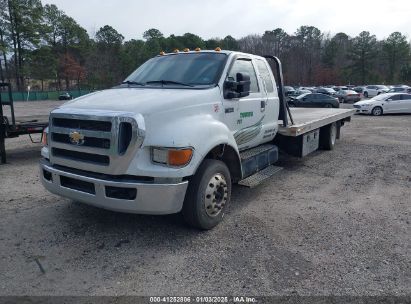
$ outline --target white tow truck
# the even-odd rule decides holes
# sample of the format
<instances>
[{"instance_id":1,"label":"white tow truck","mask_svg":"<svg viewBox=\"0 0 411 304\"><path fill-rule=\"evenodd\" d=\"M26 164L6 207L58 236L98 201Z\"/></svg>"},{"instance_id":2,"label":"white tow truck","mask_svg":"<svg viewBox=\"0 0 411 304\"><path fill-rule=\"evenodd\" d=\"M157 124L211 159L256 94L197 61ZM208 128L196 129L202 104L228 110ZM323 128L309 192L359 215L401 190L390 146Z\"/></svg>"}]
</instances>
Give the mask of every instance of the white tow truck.
<instances>
[{"instance_id":1,"label":"white tow truck","mask_svg":"<svg viewBox=\"0 0 411 304\"><path fill-rule=\"evenodd\" d=\"M279 148L292 155L302 157L318 149L332 150L344 123L349 120L356 110L322 108L301 108L289 109L284 97L281 64L275 56L260 56L217 49L213 51L192 51L161 54L147 61L134 72L118 87L90 94L68 102L51 112L40 164L42 184L52 193L91 205L119 212L147 214L169 214L182 212L187 223L201 229L211 229L222 220L230 199L233 183L253 187L277 173L281 168L274 166L278 159ZM274 70L270 68L269 62L273 62ZM272 71L276 72L277 83Z\"/></svg>"}]
</instances>

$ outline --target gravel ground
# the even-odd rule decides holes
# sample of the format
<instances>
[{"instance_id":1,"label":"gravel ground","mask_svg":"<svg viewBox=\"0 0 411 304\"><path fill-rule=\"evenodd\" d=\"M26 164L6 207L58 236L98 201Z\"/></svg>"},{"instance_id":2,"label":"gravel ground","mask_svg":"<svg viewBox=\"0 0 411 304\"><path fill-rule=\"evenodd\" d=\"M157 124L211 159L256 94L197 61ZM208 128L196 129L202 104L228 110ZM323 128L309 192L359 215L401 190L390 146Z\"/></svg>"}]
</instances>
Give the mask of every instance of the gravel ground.
<instances>
[{"instance_id":1,"label":"gravel ground","mask_svg":"<svg viewBox=\"0 0 411 304\"><path fill-rule=\"evenodd\" d=\"M0 167L0 295L265 295L411 295L410 232L411 180L411 115L391 115L381 117L356 116L342 131L342 139L338 142L335 151L317 152L301 160L281 155L280 165L285 168L280 175L252 190L234 186L231 206L223 223L211 231L201 232L186 227L179 216L144 216L115 213L72 202L46 192L39 182L38 165L40 147L30 143L27 137L7 140L8 163Z\"/></svg>"}]
</instances>

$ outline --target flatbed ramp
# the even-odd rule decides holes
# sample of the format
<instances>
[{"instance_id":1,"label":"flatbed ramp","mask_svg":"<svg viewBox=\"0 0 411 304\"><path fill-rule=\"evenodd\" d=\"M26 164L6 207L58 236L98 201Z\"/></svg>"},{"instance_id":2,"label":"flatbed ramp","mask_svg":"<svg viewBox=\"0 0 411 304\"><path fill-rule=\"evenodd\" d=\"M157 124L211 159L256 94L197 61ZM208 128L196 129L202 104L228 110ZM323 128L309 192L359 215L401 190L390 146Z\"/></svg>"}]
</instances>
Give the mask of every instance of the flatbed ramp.
<instances>
[{"instance_id":1,"label":"flatbed ramp","mask_svg":"<svg viewBox=\"0 0 411 304\"><path fill-rule=\"evenodd\" d=\"M334 122L343 120L348 121L352 118L350 117L355 114L355 109L345 109L323 108L290 108L291 114L295 123L286 127L283 126L283 122L279 120L279 128L278 133L285 136L289 136L296 137L317 129Z\"/></svg>"}]
</instances>

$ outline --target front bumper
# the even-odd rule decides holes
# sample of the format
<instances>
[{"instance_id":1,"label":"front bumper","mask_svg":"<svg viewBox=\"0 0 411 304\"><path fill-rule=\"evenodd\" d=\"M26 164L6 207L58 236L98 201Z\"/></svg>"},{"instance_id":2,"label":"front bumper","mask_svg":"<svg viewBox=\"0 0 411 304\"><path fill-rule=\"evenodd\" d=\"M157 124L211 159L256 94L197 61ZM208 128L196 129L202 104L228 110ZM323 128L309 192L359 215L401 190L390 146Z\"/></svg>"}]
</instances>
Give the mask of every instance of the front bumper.
<instances>
[{"instance_id":1,"label":"front bumper","mask_svg":"<svg viewBox=\"0 0 411 304\"><path fill-rule=\"evenodd\" d=\"M81 202L98 207L119 212L145 214L171 214L180 212L182 208L188 183L188 181L183 181L179 183L174 183L162 184L146 182L129 182L106 179L102 179L65 171L62 169L53 167L53 165L43 158L40 162L40 175L42 183L47 190L55 194ZM108 189L129 189L136 194L132 199L128 198L113 198Z\"/></svg>"},{"instance_id":2,"label":"front bumper","mask_svg":"<svg viewBox=\"0 0 411 304\"><path fill-rule=\"evenodd\" d=\"M356 112L356 114L370 114L371 110L371 108L366 108L363 107L359 108L355 108Z\"/></svg>"}]
</instances>

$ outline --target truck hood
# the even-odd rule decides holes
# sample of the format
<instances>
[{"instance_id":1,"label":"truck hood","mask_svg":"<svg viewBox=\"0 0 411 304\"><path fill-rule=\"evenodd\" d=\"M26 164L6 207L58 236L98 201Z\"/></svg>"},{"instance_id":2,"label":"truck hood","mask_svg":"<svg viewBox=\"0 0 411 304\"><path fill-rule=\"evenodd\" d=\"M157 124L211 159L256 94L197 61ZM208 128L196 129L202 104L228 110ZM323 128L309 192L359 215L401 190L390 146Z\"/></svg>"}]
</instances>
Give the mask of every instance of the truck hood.
<instances>
[{"instance_id":1,"label":"truck hood","mask_svg":"<svg viewBox=\"0 0 411 304\"><path fill-rule=\"evenodd\" d=\"M183 107L192 106L207 99L210 103L219 101L219 87L215 87L207 89L174 89L152 88L120 88L110 89L89 94L73 100L62 105L60 109L68 108L73 109L95 110L124 111L144 114L157 113Z\"/></svg>"}]
</instances>

